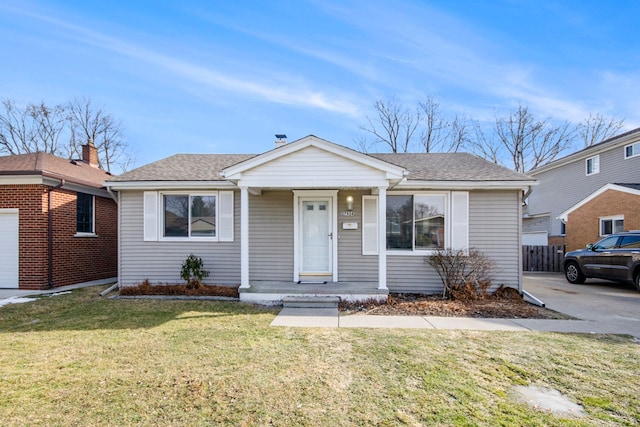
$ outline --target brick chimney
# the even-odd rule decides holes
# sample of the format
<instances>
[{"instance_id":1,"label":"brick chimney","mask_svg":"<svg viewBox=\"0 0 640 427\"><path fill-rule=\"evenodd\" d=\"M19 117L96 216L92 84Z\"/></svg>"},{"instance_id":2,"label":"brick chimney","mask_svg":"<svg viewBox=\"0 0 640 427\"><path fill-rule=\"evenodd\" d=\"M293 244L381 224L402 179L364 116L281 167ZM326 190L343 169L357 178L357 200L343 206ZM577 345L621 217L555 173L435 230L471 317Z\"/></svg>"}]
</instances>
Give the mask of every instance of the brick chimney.
<instances>
[{"instance_id":1,"label":"brick chimney","mask_svg":"<svg viewBox=\"0 0 640 427\"><path fill-rule=\"evenodd\" d=\"M93 139L89 138L87 144L82 146L82 161L88 164L93 167L99 167L99 163L97 149L94 144Z\"/></svg>"}]
</instances>

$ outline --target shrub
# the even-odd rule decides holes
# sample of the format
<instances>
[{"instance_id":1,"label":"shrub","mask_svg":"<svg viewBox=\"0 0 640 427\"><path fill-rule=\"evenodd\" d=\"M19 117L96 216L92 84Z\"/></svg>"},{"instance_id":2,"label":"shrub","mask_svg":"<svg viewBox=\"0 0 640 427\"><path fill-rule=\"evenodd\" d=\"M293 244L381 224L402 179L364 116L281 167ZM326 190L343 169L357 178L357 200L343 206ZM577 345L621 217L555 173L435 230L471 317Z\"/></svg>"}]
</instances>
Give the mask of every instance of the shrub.
<instances>
[{"instance_id":1,"label":"shrub","mask_svg":"<svg viewBox=\"0 0 640 427\"><path fill-rule=\"evenodd\" d=\"M201 258L194 255L195 254L190 254L186 259L182 265L181 272L181 278L187 281L187 288L199 288L202 283L202 279L209 276L209 271L203 269L203 262Z\"/></svg>"},{"instance_id":2,"label":"shrub","mask_svg":"<svg viewBox=\"0 0 640 427\"><path fill-rule=\"evenodd\" d=\"M490 258L481 252L475 249L470 249L467 254L465 250L458 250L449 248L437 250L433 255L426 257L426 261L434 268L440 277L444 285L443 298L460 299L476 299L485 295L491 284L491 277L494 270L494 263Z\"/></svg>"}]
</instances>

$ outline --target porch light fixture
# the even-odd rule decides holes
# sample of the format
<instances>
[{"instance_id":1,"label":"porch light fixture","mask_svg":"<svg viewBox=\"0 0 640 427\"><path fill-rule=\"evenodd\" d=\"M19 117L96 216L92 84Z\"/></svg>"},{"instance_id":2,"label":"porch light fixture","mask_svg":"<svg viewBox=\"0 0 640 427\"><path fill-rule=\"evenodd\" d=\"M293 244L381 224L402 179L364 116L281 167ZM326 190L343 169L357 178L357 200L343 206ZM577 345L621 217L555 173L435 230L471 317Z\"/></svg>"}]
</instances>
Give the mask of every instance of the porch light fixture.
<instances>
[{"instance_id":1,"label":"porch light fixture","mask_svg":"<svg viewBox=\"0 0 640 427\"><path fill-rule=\"evenodd\" d=\"M352 211L353 209L353 197L351 196L347 196L346 199L347 210Z\"/></svg>"}]
</instances>

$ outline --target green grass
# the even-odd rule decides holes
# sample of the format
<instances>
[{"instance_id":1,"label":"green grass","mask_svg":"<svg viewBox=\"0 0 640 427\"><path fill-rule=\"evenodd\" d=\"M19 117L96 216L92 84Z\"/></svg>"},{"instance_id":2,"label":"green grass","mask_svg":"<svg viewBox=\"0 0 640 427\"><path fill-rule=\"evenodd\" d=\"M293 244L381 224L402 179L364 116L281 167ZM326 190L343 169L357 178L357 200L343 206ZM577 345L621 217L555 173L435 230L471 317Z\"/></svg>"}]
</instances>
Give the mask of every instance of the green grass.
<instances>
[{"instance_id":1,"label":"green grass","mask_svg":"<svg viewBox=\"0 0 640 427\"><path fill-rule=\"evenodd\" d=\"M91 288L24 304L0 307L0 424L5 425L279 425L337 426L344 425L463 425L512 426L635 425L640 422L640 345L630 337L544 333L409 330L273 328L269 325L278 311L238 303L199 301L112 300L97 295L102 288ZM585 406L585 418L563 418L528 407L511 396L513 386L530 384L556 389Z\"/></svg>"}]
</instances>

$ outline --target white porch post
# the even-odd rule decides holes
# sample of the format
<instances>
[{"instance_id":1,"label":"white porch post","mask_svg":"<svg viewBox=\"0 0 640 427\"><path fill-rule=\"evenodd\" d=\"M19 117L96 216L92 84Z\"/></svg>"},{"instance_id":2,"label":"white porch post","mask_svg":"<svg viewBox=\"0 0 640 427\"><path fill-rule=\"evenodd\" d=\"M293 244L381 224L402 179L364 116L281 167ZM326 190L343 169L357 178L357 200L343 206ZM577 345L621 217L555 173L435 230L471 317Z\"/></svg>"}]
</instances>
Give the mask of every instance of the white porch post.
<instances>
[{"instance_id":1,"label":"white porch post","mask_svg":"<svg viewBox=\"0 0 640 427\"><path fill-rule=\"evenodd\" d=\"M378 187L378 246L379 244L378 252L379 256L378 265L378 280L379 282L378 289L387 289L387 268L386 245L386 187Z\"/></svg>"},{"instance_id":2,"label":"white porch post","mask_svg":"<svg viewBox=\"0 0 640 427\"><path fill-rule=\"evenodd\" d=\"M241 229L240 237L241 241L241 281L240 288L250 288L249 279L249 195L247 187L240 187L241 193L241 213L240 217Z\"/></svg>"}]
</instances>

